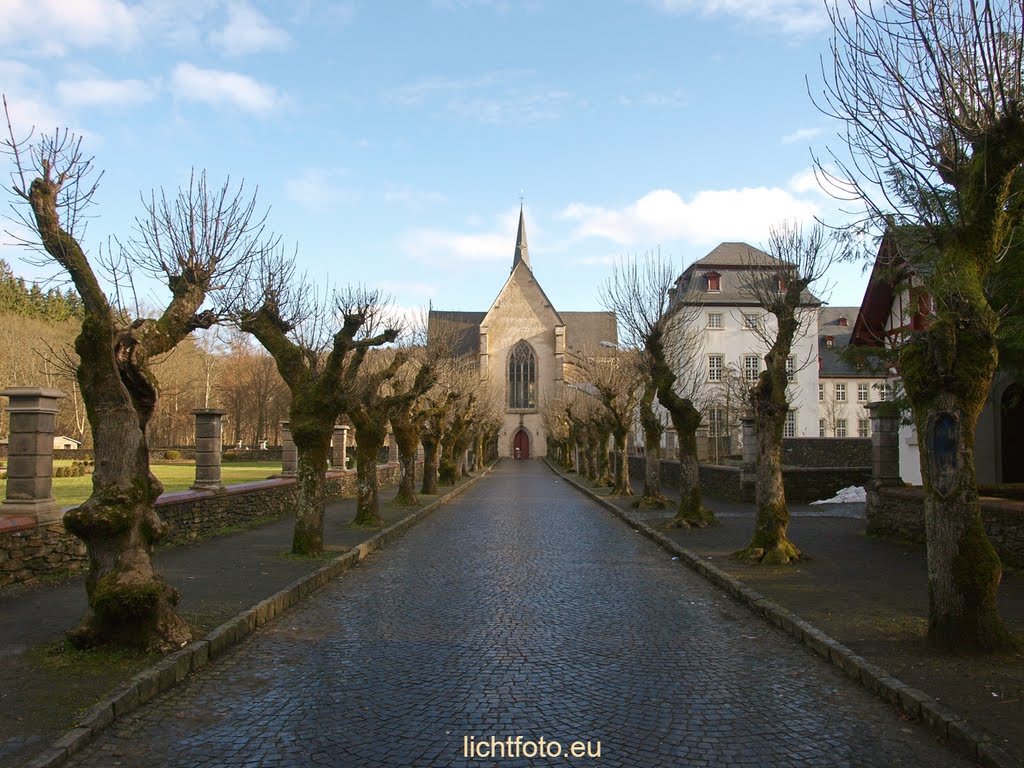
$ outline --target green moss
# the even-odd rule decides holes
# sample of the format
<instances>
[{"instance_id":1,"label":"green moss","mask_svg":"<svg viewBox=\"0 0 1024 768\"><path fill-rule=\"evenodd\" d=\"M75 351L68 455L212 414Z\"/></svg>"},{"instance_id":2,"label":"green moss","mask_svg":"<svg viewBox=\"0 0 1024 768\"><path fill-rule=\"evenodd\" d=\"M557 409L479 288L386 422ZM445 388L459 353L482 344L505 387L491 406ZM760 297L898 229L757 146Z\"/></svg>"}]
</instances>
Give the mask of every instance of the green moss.
<instances>
[{"instance_id":1,"label":"green moss","mask_svg":"<svg viewBox=\"0 0 1024 768\"><path fill-rule=\"evenodd\" d=\"M66 639L61 639L33 649L30 654L33 664L41 668L79 677L99 677L114 673L131 673L157 659L159 654L148 653L138 649L112 646L101 646L93 648L77 648Z\"/></svg>"},{"instance_id":2,"label":"green moss","mask_svg":"<svg viewBox=\"0 0 1024 768\"><path fill-rule=\"evenodd\" d=\"M91 597L91 606L101 623L116 623L121 624L142 623L154 617L164 588L161 583L150 581L140 584L118 584L116 574L109 574L98 580Z\"/></svg>"}]
</instances>

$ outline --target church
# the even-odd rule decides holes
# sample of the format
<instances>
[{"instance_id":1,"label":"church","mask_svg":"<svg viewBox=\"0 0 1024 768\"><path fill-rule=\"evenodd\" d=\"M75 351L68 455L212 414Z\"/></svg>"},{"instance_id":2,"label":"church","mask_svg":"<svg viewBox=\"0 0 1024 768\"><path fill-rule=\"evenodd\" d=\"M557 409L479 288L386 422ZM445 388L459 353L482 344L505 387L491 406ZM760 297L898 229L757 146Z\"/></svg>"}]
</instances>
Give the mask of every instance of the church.
<instances>
[{"instance_id":1,"label":"church","mask_svg":"<svg viewBox=\"0 0 1024 768\"><path fill-rule=\"evenodd\" d=\"M427 334L447 333L452 337L456 355L477 361L481 380L500 383L505 414L498 442L498 456L522 459L546 456L547 442L541 413L547 399L563 381L574 355L596 352L603 347L617 344L616 317L612 312L558 312L533 274L527 241L524 212L521 207L510 275L486 312L430 310Z\"/></svg>"}]
</instances>

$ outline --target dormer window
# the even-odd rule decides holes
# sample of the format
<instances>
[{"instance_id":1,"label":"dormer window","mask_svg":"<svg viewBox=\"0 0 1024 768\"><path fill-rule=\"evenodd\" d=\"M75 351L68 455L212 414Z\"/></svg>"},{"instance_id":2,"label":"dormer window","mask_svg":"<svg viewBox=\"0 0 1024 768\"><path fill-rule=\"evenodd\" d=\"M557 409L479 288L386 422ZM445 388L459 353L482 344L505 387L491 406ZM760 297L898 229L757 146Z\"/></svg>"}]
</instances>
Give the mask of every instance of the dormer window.
<instances>
[{"instance_id":1,"label":"dormer window","mask_svg":"<svg viewBox=\"0 0 1024 768\"><path fill-rule=\"evenodd\" d=\"M720 280L721 276L720 273L714 272L710 272L705 275L707 282L707 291L712 292L720 292Z\"/></svg>"},{"instance_id":2,"label":"dormer window","mask_svg":"<svg viewBox=\"0 0 1024 768\"><path fill-rule=\"evenodd\" d=\"M848 322L846 317L839 317L837 321L838 325L841 327L846 327L848 326Z\"/></svg>"},{"instance_id":3,"label":"dormer window","mask_svg":"<svg viewBox=\"0 0 1024 768\"><path fill-rule=\"evenodd\" d=\"M783 277L778 278L778 291L781 293L785 293L787 290L787 280Z\"/></svg>"},{"instance_id":4,"label":"dormer window","mask_svg":"<svg viewBox=\"0 0 1024 768\"><path fill-rule=\"evenodd\" d=\"M834 336L826 336L825 339L825 346L828 348L832 348L834 344Z\"/></svg>"}]
</instances>

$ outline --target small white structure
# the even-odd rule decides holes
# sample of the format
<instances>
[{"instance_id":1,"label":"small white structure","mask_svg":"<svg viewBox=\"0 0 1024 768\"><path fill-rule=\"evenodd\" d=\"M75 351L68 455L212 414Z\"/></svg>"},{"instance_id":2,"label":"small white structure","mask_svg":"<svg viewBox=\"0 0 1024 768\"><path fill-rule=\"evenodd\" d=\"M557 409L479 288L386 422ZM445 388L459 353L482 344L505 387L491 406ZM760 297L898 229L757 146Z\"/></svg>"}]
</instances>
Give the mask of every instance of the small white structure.
<instances>
[{"instance_id":1,"label":"small white structure","mask_svg":"<svg viewBox=\"0 0 1024 768\"><path fill-rule=\"evenodd\" d=\"M53 448L56 450L77 450L81 448L82 442L67 436L59 435L53 437Z\"/></svg>"}]
</instances>

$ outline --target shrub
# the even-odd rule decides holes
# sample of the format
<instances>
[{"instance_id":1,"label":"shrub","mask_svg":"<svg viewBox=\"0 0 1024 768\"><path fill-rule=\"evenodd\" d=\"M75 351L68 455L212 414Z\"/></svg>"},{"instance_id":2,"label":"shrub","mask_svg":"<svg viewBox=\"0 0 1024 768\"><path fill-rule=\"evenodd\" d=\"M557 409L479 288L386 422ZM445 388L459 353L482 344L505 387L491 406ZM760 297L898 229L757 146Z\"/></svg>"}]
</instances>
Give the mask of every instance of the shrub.
<instances>
[{"instance_id":1,"label":"shrub","mask_svg":"<svg viewBox=\"0 0 1024 768\"><path fill-rule=\"evenodd\" d=\"M238 460L238 455L234 450L229 450L222 453L222 461L228 462L232 462Z\"/></svg>"},{"instance_id":2,"label":"shrub","mask_svg":"<svg viewBox=\"0 0 1024 768\"><path fill-rule=\"evenodd\" d=\"M170 461L176 461L181 459L181 452L177 450L167 450L163 452L163 459Z\"/></svg>"}]
</instances>

